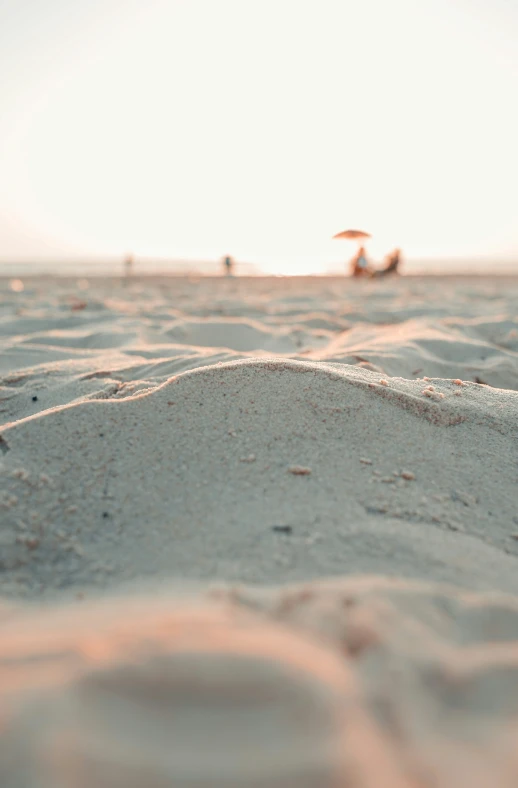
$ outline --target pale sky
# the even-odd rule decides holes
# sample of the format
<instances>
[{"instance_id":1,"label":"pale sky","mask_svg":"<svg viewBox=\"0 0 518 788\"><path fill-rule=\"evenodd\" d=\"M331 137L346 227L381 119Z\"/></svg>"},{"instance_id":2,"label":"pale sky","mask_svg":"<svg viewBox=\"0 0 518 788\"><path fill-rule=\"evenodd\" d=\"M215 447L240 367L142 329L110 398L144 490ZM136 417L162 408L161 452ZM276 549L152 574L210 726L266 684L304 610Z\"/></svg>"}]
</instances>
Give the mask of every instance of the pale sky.
<instances>
[{"instance_id":1,"label":"pale sky","mask_svg":"<svg viewBox=\"0 0 518 788\"><path fill-rule=\"evenodd\" d=\"M518 256L518 0L0 0L0 259L134 254L175 258L217 258L226 253L286 274L318 270L354 251L343 242L328 240L335 233L353 226L373 233L371 252L377 256L398 244L408 257Z\"/></svg>"}]
</instances>

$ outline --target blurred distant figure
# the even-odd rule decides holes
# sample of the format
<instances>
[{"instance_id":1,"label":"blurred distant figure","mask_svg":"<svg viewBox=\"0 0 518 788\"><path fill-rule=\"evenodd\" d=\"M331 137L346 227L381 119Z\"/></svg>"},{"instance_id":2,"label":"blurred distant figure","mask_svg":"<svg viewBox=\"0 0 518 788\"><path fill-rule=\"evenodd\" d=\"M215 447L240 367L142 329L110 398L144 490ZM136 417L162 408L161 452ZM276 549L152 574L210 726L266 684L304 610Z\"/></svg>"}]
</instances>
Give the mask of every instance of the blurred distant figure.
<instances>
[{"instance_id":1,"label":"blurred distant figure","mask_svg":"<svg viewBox=\"0 0 518 788\"><path fill-rule=\"evenodd\" d=\"M395 249L392 253L387 256L386 260L385 267L377 270L372 273L372 276L377 277L382 277L399 273L398 269L401 261L401 253L400 249Z\"/></svg>"},{"instance_id":2,"label":"blurred distant figure","mask_svg":"<svg viewBox=\"0 0 518 788\"><path fill-rule=\"evenodd\" d=\"M351 261L350 265L351 271L351 276L356 277L367 276L371 275L371 268L367 259L365 247L361 246L356 254Z\"/></svg>"},{"instance_id":3,"label":"blurred distant figure","mask_svg":"<svg viewBox=\"0 0 518 788\"><path fill-rule=\"evenodd\" d=\"M234 262L232 258L228 255L223 258L223 266L224 272L226 276L231 276L233 272L234 266Z\"/></svg>"},{"instance_id":4,"label":"blurred distant figure","mask_svg":"<svg viewBox=\"0 0 518 788\"><path fill-rule=\"evenodd\" d=\"M124 269L126 277L130 277L133 273L134 267L134 258L132 254L128 254L125 258L124 263Z\"/></svg>"}]
</instances>

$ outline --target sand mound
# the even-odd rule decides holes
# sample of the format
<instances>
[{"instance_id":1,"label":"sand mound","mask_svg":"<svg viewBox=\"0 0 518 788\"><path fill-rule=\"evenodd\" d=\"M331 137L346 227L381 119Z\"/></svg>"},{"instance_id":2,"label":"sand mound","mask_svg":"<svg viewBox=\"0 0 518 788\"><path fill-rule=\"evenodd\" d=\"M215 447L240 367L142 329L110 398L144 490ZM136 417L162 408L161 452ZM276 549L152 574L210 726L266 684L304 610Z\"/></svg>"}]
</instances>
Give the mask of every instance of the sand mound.
<instances>
[{"instance_id":1,"label":"sand mound","mask_svg":"<svg viewBox=\"0 0 518 788\"><path fill-rule=\"evenodd\" d=\"M178 375L148 394L88 401L39 413L3 430L2 503L4 514L2 562L4 587L11 593L27 593L159 575L269 582L366 571L460 582L478 589L516 590L515 543L515 468L488 461L488 456L512 456L515 450L517 394L475 385L458 385L450 381L381 380L377 374L354 367L268 359L219 364Z\"/></svg>"}]
</instances>

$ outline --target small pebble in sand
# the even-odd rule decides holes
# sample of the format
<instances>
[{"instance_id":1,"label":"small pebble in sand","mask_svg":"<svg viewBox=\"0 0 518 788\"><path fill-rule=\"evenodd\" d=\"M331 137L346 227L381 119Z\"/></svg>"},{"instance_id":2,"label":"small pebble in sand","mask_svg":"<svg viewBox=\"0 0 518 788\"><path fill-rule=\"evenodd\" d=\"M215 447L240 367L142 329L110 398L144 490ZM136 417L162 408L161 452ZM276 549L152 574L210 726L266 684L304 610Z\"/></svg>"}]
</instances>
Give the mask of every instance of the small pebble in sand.
<instances>
[{"instance_id":1,"label":"small pebble in sand","mask_svg":"<svg viewBox=\"0 0 518 788\"><path fill-rule=\"evenodd\" d=\"M0 501L1 508L9 509L17 505L18 501L18 497L14 495L8 495Z\"/></svg>"},{"instance_id":2,"label":"small pebble in sand","mask_svg":"<svg viewBox=\"0 0 518 788\"><path fill-rule=\"evenodd\" d=\"M366 465L372 465L372 461L370 459L364 458L360 458L360 463Z\"/></svg>"},{"instance_id":3,"label":"small pebble in sand","mask_svg":"<svg viewBox=\"0 0 518 788\"><path fill-rule=\"evenodd\" d=\"M401 478L402 478L408 481L412 481L415 480L415 475L411 472L407 471L403 471L401 474Z\"/></svg>"},{"instance_id":4,"label":"small pebble in sand","mask_svg":"<svg viewBox=\"0 0 518 788\"><path fill-rule=\"evenodd\" d=\"M21 479L23 481L27 481L29 478L29 474L25 469L21 468L17 469L16 469L12 472L12 476L15 478Z\"/></svg>"},{"instance_id":5,"label":"small pebble in sand","mask_svg":"<svg viewBox=\"0 0 518 788\"><path fill-rule=\"evenodd\" d=\"M445 395L441 392L437 392L433 386L429 386L421 392L423 396L436 400L444 399Z\"/></svg>"},{"instance_id":6,"label":"small pebble in sand","mask_svg":"<svg viewBox=\"0 0 518 788\"><path fill-rule=\"evenodd\" d=\"M463 381L460 379L455 379L451 382L456 385L459 386L463 386L465 385Z\"/></svg>"},{"instance_id":7,"label":"small pebble in sand","mask_svg":"<svg viewBox=\"0 0 518 788\"><path fill-rule=\"evenodd\" d=\"M383 379L380 379L379 383L383 386L387 386L389 385L387 380Z\"/></svg>"},{"instance_id":8,"label":"small pebble in sand","mask_svg":"<svg viewBox=\"0 0 518 788\"><path fill-rule=\"evenodd\" d=\"M32 398L33 403L34 402L37 402L38 400L38 398L35 394Z\"/></svg>"},{"instance_id":9,"label":"small pebble in sand","mask_svg":"<svg viewBox=\"0 0 518 788\"><path fill-rule=\"evenodd\" d=\"M298 465L288 467L288 472L294 475L298 475L303 476L312 474L311 468Z\"/></svg>"},{"instance_id":10,"label":"small pebble in sand","mask_svg":"<svg viewBox=\"0 0 518 788\"><path fill-rule=\"evenodd\" d=\"M456 532L462 532L460 533L466 532L466 530L464 526L460 523L447 521L446 523L446 527L450 530Z\"/></svg>"},{"instance_id":11,"label":"small pebble in sand","mask_svg":"<svg viewBox=\"0 0 518 788\"><path fill-rule=\"evenodd\" d=\"M77 506L73 505L67 507L66 512L68 514L73 514L77 512Z\"/></svg>"},{"instance_id":12,"label":"small pebble in sand","mask_svg":"<svg viewBox=\"0 0 518 788\"><path fill-rule=\"evenodd\" d=\"M272 531L279 533L288 534L292 534L293 530L292 526L290 525L276 524L277 525L272 525Z\"/></svg>"},{"instance_id":13,"label":"small pebble in sand","mask_svg":"<svg viewBox=\"0 0 518 788\"><path fill-rule=\"evenodd\" d=\"M31 537L19 536L15 539L17 543L25 545L31 551L36 549L40 544L40 540L36 537Z\"/></svg>"},{"instance_id":14,"label":"small pebble in sand","mask_svg":"<svg viewBox=\"0 0 518 788\"><path fill-rule=\"evenodd\" d=\"M245 463L251 463L255 462L256 458L257 457L253 454L251 454L246 457L242 457L240 458L240 462Z\"/></svg>"}]
</instances>

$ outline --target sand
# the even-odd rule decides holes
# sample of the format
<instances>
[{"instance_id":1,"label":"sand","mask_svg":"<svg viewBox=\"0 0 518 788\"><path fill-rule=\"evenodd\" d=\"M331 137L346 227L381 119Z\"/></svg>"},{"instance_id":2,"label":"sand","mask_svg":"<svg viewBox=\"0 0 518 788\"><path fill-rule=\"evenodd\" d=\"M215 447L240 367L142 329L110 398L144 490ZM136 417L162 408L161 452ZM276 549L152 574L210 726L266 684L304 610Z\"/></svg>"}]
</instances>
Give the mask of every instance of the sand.
<instances>
[{"instance_id":1,"label":"sand","mask_svg":"<svg viewBox=\"0 0 518 788\"><path fill-rule=\"evenodd\" d=\"M0 597L0 697L5 708L0 729L0 783L7 788L106 788L114 786L416 786L513 786L517 784L518 642L518 461L518 279L404 277L388 282L354 282L343 279L26 279L22 285L0 281Z\"/></svg>"}]
</instances>

